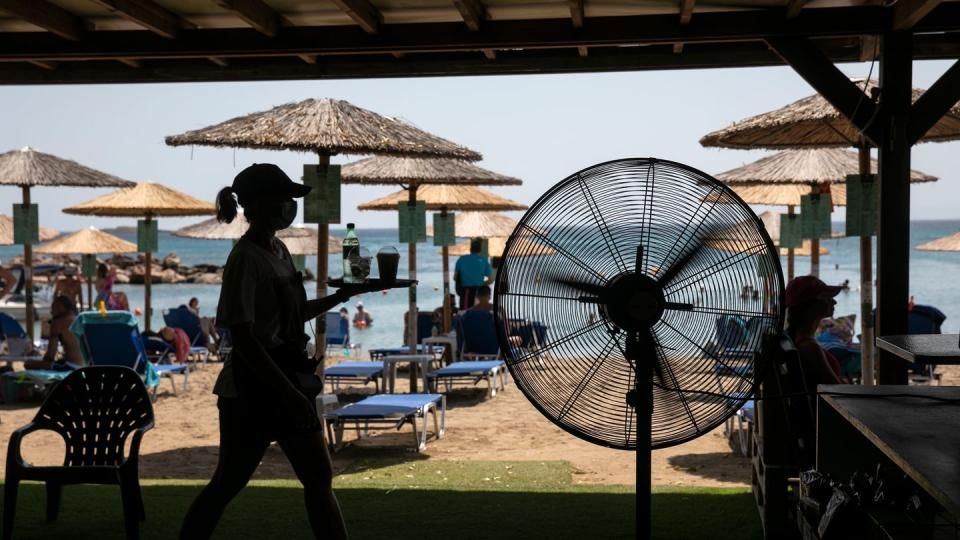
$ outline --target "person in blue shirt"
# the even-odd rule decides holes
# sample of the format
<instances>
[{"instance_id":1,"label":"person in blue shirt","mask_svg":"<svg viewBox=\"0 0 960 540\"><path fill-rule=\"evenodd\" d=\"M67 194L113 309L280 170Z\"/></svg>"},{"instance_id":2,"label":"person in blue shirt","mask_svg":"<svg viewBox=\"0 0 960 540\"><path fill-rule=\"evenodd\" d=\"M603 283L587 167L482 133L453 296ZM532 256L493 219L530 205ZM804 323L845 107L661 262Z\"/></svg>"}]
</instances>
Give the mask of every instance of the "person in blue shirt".
<instances>
[{"instance_id":1,"label":"person in blue shirt","mask_svg":"<svg viewBox=\"0 0 960 540\"><path fill-rule=\"evenodd\" d=\"M456 261L454 272L454 280L457 292L460 296L460 309L465 310L470 308L475 304L478 291L482 287L490 284L493 271L488 258L481 255L482 247L482 238L471 239L470 254L462 256Z\"/></svg>"}]
</instances>

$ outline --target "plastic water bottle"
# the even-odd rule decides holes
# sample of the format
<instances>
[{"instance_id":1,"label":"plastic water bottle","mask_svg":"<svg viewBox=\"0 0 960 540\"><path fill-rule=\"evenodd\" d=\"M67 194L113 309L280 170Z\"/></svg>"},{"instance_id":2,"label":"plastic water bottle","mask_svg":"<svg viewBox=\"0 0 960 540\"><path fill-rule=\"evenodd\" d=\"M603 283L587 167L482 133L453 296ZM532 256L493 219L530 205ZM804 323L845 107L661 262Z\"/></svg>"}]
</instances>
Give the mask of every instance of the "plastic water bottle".
<instances>
[{"instance_id":1,"label":"plastic water bottle","mask_svg":"<svg viewBox=\"0 0 960 540\"><path fill-rule=\"evenodd\" d=\"M342 244L343 268L343 279L345 283L352 283L357 281L353 276L351 261L359 256L360 242L356 234L354 223L347 223L347 232Z\"/></svg>"},{"instance_id":2,"label":"plastic water bottle","mask_svg":"<svg viewBox=\"0 0 960 540\"><path fill-rule=\"evenodd\" d=\"M98 304L99 304L99 313L102 319L106 317L106 309L105 302L101 299Z\"/></svg>"}]
</instances>

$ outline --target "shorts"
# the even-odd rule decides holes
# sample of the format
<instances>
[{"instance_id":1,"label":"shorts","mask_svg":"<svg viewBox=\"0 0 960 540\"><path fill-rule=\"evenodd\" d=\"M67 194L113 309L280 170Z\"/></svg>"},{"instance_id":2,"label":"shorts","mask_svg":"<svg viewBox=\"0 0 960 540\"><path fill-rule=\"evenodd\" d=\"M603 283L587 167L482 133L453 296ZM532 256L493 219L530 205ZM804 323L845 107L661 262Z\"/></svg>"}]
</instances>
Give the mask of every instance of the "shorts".
<instances>
[{"instance_id":1,"label":"shorts","mask_svg":"<svg viewBox=\"0 0 960 540\"><path fill-rule=\"evenodd\" d=\"M247 399L219 397L217 402L219 413L220 436L222 444L267 448L272 443L287 438L315 432L321 430L319 419L312 425L308 427L297 427L292 425L288 418L273 409L263 406L263 402L253 402ZM311 401L311 408L315 409L315 403Z\"/></svg>"}]
</instances>

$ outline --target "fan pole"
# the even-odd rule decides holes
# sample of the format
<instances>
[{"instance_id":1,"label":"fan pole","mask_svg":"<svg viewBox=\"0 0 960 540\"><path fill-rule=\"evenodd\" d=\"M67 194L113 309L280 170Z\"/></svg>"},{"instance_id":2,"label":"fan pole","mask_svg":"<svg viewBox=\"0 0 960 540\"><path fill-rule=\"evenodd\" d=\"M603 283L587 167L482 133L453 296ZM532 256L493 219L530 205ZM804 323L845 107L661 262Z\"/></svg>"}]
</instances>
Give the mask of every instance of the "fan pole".
<instances>
[{"instance_id":1,"label":"fan pole","mask_svg":"<svg viewBox=\"0 0 960 540\"><path fill-rule=\"evenodd\" d=\"M638 352L647 349L640 342L640 336L635 333L629 333L626 352L635 369L635 380L634 389L627 394L627 404L634 409L636 430L636 505L636 539L641 540L648 540L652 538L652 493L651 450L654 359L642 359Z\"/></svg>"}]
</instances>

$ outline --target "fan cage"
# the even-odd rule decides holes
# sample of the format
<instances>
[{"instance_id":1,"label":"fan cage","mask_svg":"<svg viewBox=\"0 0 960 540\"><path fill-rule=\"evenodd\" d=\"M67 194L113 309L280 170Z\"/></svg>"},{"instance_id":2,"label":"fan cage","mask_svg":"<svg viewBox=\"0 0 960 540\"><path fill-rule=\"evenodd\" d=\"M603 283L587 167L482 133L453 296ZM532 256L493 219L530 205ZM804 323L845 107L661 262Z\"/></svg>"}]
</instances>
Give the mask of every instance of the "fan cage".
<instances>
[{"instance_id":1,"label":"fan cage","mask_svg":"<svg viewBox=\"0 0 960 540\"><path fill-rule=\"evenodd\" d=\"M570 280L601 287L617 276L637 270L637 247L642 245L641 270L652 279L663 278L679 259L688 261L662 288L670 305L691 305L691 310L667 309L650 330L656 344L658 377L653 381L652 448L660 448L682 443L714 429L743 406L754 393L757 382L757 358L767 336L782 332L783 277L777 250L758 217L733 191L703 172L675 162L645 157L604 162L571 175L546 192L523 216L506 245L494 288L498 339L510 371L522 392L543 415L574 436L604 446L633 450L637 448L635 412L625 399L628 392L638 387L635 369L625 355L627 334L611 322L599 304L581 300L585 292L569 284ZM518 327L535 321L546 326L547 341L509 339Z\"/></svg>"}]
</instances>

